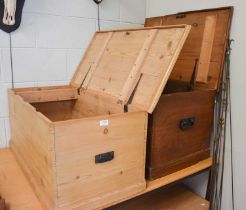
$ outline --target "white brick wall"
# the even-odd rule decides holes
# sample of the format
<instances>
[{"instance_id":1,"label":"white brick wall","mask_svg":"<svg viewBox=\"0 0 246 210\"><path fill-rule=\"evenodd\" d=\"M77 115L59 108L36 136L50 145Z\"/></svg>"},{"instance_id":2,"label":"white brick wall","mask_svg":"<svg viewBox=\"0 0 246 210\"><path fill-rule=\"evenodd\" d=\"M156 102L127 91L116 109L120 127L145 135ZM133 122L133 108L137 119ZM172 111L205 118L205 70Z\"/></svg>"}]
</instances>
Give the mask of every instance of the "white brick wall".
<instances>
[{"instance_id":1,"label":"white brick wall","mask_svg":"<svg viewBox=\"0 0 246 210\"><path fill-rule=\"evenodd\" d=\"M92 36L97 29L97 7L92 0L26 0L24 7L22 23L19 29L12 33L13 60L15 87L21 87L60 85L67 84L71 78ZM146 4L146 0L105 0L101 5L100 13L101 19L101 29L142 27L145 18ZM8 114L7 89L11 87L11 76L9 48L9 35L0 30L0 147L7 147L10 138Z\"/></svg>"}]
</instances>

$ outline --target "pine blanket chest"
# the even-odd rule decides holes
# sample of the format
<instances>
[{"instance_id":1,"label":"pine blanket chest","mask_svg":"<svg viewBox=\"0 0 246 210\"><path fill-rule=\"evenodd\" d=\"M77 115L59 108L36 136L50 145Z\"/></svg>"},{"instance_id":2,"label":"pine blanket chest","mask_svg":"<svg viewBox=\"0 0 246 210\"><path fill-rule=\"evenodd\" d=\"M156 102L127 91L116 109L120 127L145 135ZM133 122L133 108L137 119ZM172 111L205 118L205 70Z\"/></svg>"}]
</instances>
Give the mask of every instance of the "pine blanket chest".
<instances>
[{"instance_id":1,"label":"pine blanket chest","mask_svg":"<svg viewBox=\"0 0 246 210\"><path fill-rule=\"evenodd\" d=\"M11 147L40 199L48 209L64 210L75 209L99 209L103 206L128 197L144 190L146 186L145 177L146 138L148 113L152 113L157 103L187 37L191 27L186 25L112 31L96 32L69 86L34 88L20 88L9 90L9 98L11 133Z\"/></svg>"},{"instance_id":2,"label":"pine blanket chest","mask_svg":"<svg viewBox=\"0 0 246 210\"><path fill-rule=\"evenodd\" d=\"M169 174L207 158L210 154L210 138L213 120L214 96L220 85L220 79L223 68L224 61L228 40L233 8L228 6L227 8L222 8L180 13L167 16L148 18L145 24L146 27L155 26L164 26L178 24L188 24L192 26L191 31L176 63L168 82L155 110L149 119L147 158L147 164L146 168L147 174L147 178L154 179Z\"/></svg>"}]
</instances>

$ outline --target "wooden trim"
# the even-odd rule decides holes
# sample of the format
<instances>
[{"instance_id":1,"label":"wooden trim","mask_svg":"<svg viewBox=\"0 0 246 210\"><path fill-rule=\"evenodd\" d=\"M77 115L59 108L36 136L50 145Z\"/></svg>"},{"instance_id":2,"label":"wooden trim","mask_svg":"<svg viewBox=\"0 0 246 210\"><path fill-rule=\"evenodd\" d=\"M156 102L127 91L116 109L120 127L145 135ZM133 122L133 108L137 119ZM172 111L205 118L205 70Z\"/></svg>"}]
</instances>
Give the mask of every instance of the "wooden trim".
<instances>
[{"instance_id":1,"label":"wooden trim","mask_svg":"<svg viewBox=\"0 0 246 210\"><path fill-rule=\"evenodd\" d=\"M229 6L227 7L211 8L211 9L195 10L181 12L173 13L175 14L170 14L163 16L154 16L146 18L146 20L149 19L153 18L168 17L175 15L188 14L196 13L200 12L198 13L208 12L222 10L226 10L228 9L233 11L234 10L234 6Z\"/></svg>"},{"instance_id":2,"label":"wooden trim","mask_svg":"<svg viewBox=\"0 0 246 210\"><path fill-rule=\"evenodd\" d=\"M21 90L16 89L14 90L16 94L22 97L25 101L29 103L48 102L59 101L72 100L76 100L77 98L77 89L73 87L56 87L52 88L28 88Z\"/></svg>"},{"instance_id":3,"label":"wooden trim","mask_svg":"<svg viewBox=\"0 0 246 210\"><path fill-rule=\"evenodd\" d=\"M163 29L178 28L184 28L189 25L185 24L177 24L179 25L175 25L161 26L150 27L138 28L129 28L111 30L98 31L95 33L100 33L115 32L133 31L145 30L156 29Z\"/></svg>"},{"instance_id":4,"label":"wooden trim","mask_svg":"<svg viewBox=\"0 0 246 210\"><path fill-rule=\"evenodd\" d=\"M98 53L98 55L94 63L92 64L90 69L87 75L86 80L85 80L83 85L82 86L83 88L87 88L97 67L100 62L103 55L106 49L109 42L113 35L113 32L109 32L109 33L106 40L105 41L104 45L102 47Z\"/></svg>"},{"instance_id":5,"label":"wooden trim","mask_svg":"<svg viewBox=\"0 0 246 210\"><path fill-rule=\"evenodd\" d=\"M187 25L187 27L186 27L182 37L178 45L180 50L177 49L175 54L174 54L170 64L166 72L164 73L170 75L176 62L179 55L188 36L191 29L191 26ZM153 100L152 104L150 106L147 111L148 113L152 113L154 110L156 106L163 91L164 87L166 84L169 78L170 77L163 77L163 79L158 87L158 89L154 92L156 93Z\"/></svg>"},{"instance_id":6,"label":"wooden trim","mask_svg":"<svg viewBox=\"0 0 246 210\"><path fill-rule=\"evenodd\" d=\"M196 80L198 82L207 83L208 76L210 68L210 63L212 54L213 46L215 35L217 20L217 16L207 16L206 18L204 31L203 35L203 39L201 49L199 62L197 71Z\"/></svg>"},{"instance_id":7,"label":"wooden trim","mask_svg":"<svg viewBox=\"0 0 246 210\"><path fill-rule=\"evenodd\" d=\"M131 72L128 77L120 95L119 99L122 101L123 101L126 103L128 101L131 94L133 90L137 83L140 76L140 70L144 61L153 42L157 34L158 30L157 29L154 29L150 30L148 35L140 52L135 62L134 61L134 65L130 72Z\"/></svg>"},{"instance_id":8,"label":"wooden trim","mask_svg":"<svg viewBox=\"0 0 246 210\"><path fill-rule=\"evenodd\" d=\"M226 7L212 8L208 9L198 10L189 11L183 12L179 12L176 14L188 14L195 13L200 12L198 13L207 12L220 10L224 10L228 9L232 10L235 8L232 6L228 6Z\"/></svg>"},{"instance_id":9,"label":"wooden trim","mask_svg":"<svg viewBox=\"0 0 246 210\"><path fill-rule=\"evenodd\" d=\"M184 178L192 175L204 170L212 166L212 158L210 157L191 166L186 168L179 171L163 177L159 179L157 179L153 181L148 181L147 184L147 188L145 191L145 193L156 189L174 182L180 180Z\"/></svg>"},{"instance_id":10,"label":"wooden trim","mask_svg":"<svg viewBox=\"0 0 246 210\"><path fill-rule=\"evenodd\" d=\"M234 7L233 6L226 8L230 10L230 15L229 20L227 26L228 24L226 36L226 40L229 40L230 39L230 35L232 20L233 15L234 11ZM224 45L224 49L223 58L221 60L221 65L223 68L225 61L225 57L228 44L228 42L225 42ZM218 79L219 83L218 81L216 89L218 92L220 89L221 79L222 75L222 71L220 71L220 74Z\"/></svg>"}]
</instances>

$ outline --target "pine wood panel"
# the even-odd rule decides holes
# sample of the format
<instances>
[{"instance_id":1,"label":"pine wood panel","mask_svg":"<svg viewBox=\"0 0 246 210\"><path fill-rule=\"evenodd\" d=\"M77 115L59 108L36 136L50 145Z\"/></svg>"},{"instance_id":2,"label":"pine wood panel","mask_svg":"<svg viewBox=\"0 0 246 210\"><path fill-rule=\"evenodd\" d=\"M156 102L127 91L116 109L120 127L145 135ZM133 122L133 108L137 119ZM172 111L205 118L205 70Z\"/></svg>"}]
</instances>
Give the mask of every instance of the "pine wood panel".
<instances>
[{"instance_id":1,"label":"pine wood panel","mask_svg":"<svg viewBox=\"0 0 246 210\"><path fill-rule=\"evenodd\" d=\"M118 32L114 32L112 39L110 41L101 61L92 78L88 87L89 89L100 92L102 94L107 94L118 98L123 88L132 69L144 43L148 36L148 30L144 30L142 31L138 31L124 32L126 31Z\"/></svg>"},{"instance_id":2,"label":"pine wood panel","mask_svg":"<svg viewBox=\"0 0 246 210\"><path fill-rule=\"evenodd\" d=\"M58 194L58 204L61 209L66 209L74 207L89 209L95 209L116 199L143 191L145 187L144 173L146 142L146 133L147 115L143 112L138 112L117 115L97 117L64 122L59 122L55 123L56 141L56 158ZM102 164L95 164L95 156L109 151L114 151L115 157L112 161ZM100 126L100 120L108 119L109 123L108 126Z\"/></svg>"},{"instance_id":3,"label":"pine wood panel","mask_svg":"<svg viewBox=\"0 0 246 210\"><path fill-rule=\"evenodd\" d=\"M199 62L197 70L196 81L199 82L207 83L210 66L210 64L212 53L214 40L217 21L217 16L207 16L205 21L205 25L203 34L203 38L202 43L200 55Z\"/></svg>"},{"instance_id":4,"label":"pine wood panel","mask_svg":"<svg viewBox=\"0 0 246 210\"><path fill-rule=\"evenodd\" d=\"M15 92L20 96L27 102L31 103L46 102L60 101L73 100L77 99L77 88L76 88L69 86L54 86L56 87L52 87L32 88L26 88L14 89Z\"/></svg>"},{"instance_id":5,"label":"pine wood panel","mask_svg":"<svg viewBox=\"0 0 246 210\"><path fill-rule=\"evenodd\" d=\"M164 87L167 80L170 75L179 54L190 30L190 26L182 25L174 26L128 30L123 30L97 33L91 43L71 83L74 86L84 89L92 90L103 96L107 95L116 98L122 103L127 104L130 97L138 82L140 87L135 93L133 101L133 106L137 106L142 110L146 110L152 112ZM147 85L152 88L146 88Z\"/></svg>"},{"instance_id":6,"label":"pine wood panel","mask_svg":"<svg viewBox=\"0 0 246 210\"><path fill-rule=\"evenodd\" d=\"M27 103L19 96L14 94L12 90L9 91L10 114L11 136L11 147L15 152L15 154L19 162L30 179L35 190L38 194L40 199L50 208L55 207L55 199L56 195L55 186L54 159L54 131L52 125L49 120L39 113L35 111L34 107Z\"/></svg>"},{"instance_id":7,"label":"pine wood panel","mask_svg":"<svg viewBox=\"0 0 246 210\"><path fill-rule=\"evenodd\" d=\"M233 8L231 7L225 7L227 8L209 9L211 10L194 11L181 13L159 17L147 18L145 24L146 27L157 26L164 26L176 24L188 24L192 25L192 28L175 66L172 73L170 78L173 80L178 80L186 82L190 81L194 67L195 60L200 58L203 40L203 36L206 23L206 16L217 16L217 21L210 62L213 63L217 63L214 65L210 64L210 66L206 84L202 83L197 83L197 87L202 88L217 89L219 85L220 77L224 62L224 58L227 44L227 40L229 36L230 27L231 23ZM190 67L185 70L184 72L183 67L186 63L190 63Z\"/></svg>"},{"instance_id":8,"label":"pine wood panel","mask_svg":"<svg viewBox=\"0 0 246 210\"><path fill-rule=\"evenodd\" d=\"M86 91L82 91L80 95L79 95L73 110L72 117L72 118L76 119L84 117L92 117L102 115L108 115L115 114L124 113L124 106L125 105L118 103L118 99L108 96L103 97L98 93L94 91L90 91L88 90Z\"/></svg>"},{"instance_id":9,"label":"pine wood panel","mask_svg":"<svg viewBox=\"0 0 246 210\"><path fill-rule=\"evenodd\" d=\"M182 33L179 31L182 29L175 29L164 30L159 32L156 36L155 42L152 45L144 62L141 70L142 76L136 91L133 99L131 103L134 106L138 107L142 110L146 110L150 113L152 113L159 99L168 80L177 59L190 30L190 28L184 29Z\"/></svg>"}]
</instances>

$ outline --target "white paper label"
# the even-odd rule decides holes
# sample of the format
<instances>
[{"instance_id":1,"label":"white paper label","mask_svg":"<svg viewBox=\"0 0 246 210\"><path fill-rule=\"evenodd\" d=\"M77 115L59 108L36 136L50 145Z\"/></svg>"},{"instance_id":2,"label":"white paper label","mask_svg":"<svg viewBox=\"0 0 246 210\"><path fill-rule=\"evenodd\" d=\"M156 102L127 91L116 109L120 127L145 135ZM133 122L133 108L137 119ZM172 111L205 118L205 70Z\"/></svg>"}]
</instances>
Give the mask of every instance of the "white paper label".
<instances>
[{"instance_id":1,"label":"white paper label","mask_svg":"<svg viewBox=\"0 0 246 210\"><path fill-rule=\"evenodd\" d=\"M100 120L100 126L108 126L109 122L109 120Z\"/></svg>"}]
</instances>

